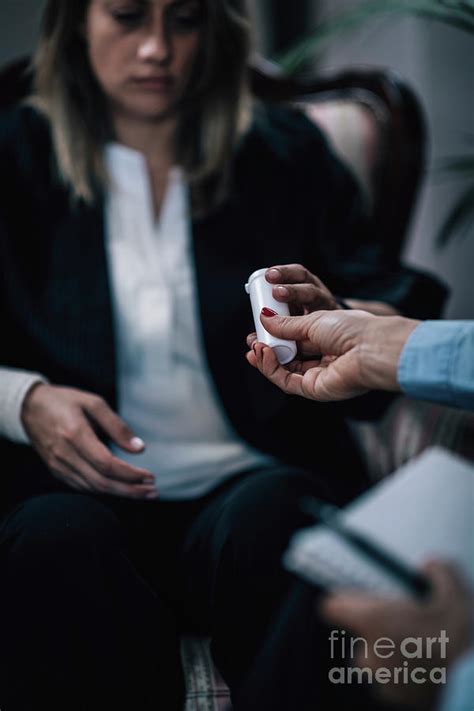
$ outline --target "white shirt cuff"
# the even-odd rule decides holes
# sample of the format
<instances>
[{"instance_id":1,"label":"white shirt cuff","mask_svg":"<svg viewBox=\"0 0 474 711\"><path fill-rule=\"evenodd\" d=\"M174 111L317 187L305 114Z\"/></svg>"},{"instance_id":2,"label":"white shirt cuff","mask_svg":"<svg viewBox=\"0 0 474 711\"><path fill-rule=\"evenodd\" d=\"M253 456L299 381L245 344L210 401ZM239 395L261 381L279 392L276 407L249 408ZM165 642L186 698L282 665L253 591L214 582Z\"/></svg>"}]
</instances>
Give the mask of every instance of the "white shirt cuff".
<instances>
[{"instance_id":1,"label":"white shirt cuff","mask_svg":"<svg viewBox=\"0 0 474 711\"><path fill-rule=\"evenodd\" d=\"M23 426L21 416L23 403L25 398L31 387L37 383L47 383L48 381L40 374L22 370L7 368L0 368L0 436L4 437L14 442L22 444L30 444L29 438Z\"/></svg>"}]
</instances>

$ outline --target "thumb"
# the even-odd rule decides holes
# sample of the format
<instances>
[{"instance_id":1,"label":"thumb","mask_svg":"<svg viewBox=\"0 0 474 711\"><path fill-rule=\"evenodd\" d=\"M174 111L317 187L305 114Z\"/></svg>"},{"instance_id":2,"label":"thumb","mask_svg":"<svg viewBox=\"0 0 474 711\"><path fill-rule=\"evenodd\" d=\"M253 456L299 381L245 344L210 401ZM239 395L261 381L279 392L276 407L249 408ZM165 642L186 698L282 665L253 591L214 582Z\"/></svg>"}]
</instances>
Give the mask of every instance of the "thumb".
<instances>
[{"instance_id":1,"label":"thumb","mask_svg":"<svg viewBox=\"0 0 474 711\"><path fill-rule=\"evenodd\" d=\"M133 453L141 453L145 448L145 443L138 437L133 432L128 426L109 406L102 398L90 397L85 400L83 407L87 413L102 429L110 438L112 441L124 450Z\"/></svg>"},{"instance_id":2,"label":"thumb","mask_svg":"<svg viewBox=\"0 0 474 711\"><path fill-rule=\"evenodd\" d=\"M304 316L280 316L268 309L262 309L260 317L263 326L273 336L286 340L302 341L306 338L308 329L307 318Z\"/></svg>"},{"instance_id":3,"label":"thumb","mask_svg":"<svg viewBox=\"0 0 474 711\"><path fill-rule=\"evenodd\" d=\"M459 569L453 563L436 560L426 561L423 569L427 576L431 579L435 593L438 598L444 598L448 600L459 599L463 597L468 597L468 588L466 582Z\"/></svg>"}]
</instances>

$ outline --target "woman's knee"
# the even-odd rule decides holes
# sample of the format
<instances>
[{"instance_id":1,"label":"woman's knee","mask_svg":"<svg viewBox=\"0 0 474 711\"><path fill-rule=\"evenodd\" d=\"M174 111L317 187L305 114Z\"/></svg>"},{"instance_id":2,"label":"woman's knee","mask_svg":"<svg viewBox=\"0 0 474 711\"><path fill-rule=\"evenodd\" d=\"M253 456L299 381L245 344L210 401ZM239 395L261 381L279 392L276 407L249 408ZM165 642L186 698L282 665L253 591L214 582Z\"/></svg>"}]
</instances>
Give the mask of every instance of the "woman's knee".
<instances>
[{"instance_id":1,"label":"woman's knee","mask_svg":"<svg viewBox=\"0 0 474 711\"><path fill-rule=\"evenodd\" d=\"M9 516L1 528L1 540L12 552L31 551L40 553L46 550L54 551L66 547L72 552L74 548L92 545L116 545L121 543L123 536L118 520L106 506L90 496L78 494L59 493L39 496L28 500L19 505Z\"/></svg>"},{"instance_id":2,"label":"woman's knee","mask_svg":"<svg viewBox=\"0 0 474 711\"><path fill-rule=\"evenodd\" d=\"M312 478L303 472L282 470L265 472L247 480L242 485L231 492L215 513L215 520L212 534L218 557L230 556L234 565L247 567L255 572L261 571L282 570L281 557L294 531L311 523L310 519L301 509L301 498L314 493Z\"/></svg>"},{"instance_id":3,"label":"woman's knee","mask_svg":"<svg viewBox=\"0 0 474 711\"><path fill-rule=\"evenodd\" d=\"M310 475L298 470L283 470L264 472L246 480L241 488L232 494L226 505L227 513L226 519L229 526L243 534L247 533L255 539L255 533L259 537L272 539L279 530L291 530L296 526L306 524L307 518L301 508L301 501L303 497L316 493L313 480Z\"/></svg>"}]
</instances>

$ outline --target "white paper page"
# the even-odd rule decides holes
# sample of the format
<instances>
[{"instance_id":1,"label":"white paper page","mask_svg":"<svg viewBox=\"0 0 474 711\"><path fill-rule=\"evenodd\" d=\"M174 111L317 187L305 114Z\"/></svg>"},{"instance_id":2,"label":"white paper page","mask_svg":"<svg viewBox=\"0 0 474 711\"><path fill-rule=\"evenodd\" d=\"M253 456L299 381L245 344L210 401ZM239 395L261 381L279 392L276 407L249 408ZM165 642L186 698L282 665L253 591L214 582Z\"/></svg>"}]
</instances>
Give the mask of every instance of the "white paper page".
<instances>
[{"instance_id":1,"label":"white paper page","mask_svg":"<svg viewBox=\"0 0 474 711\"><path fill-rule=\"evenodd\" d=\"M474 466L441 448L432 448L369 491L346 508L339 518L349 527L361 533L408 564L417 568L427 560L436 558L455 562L474 588ZM406 588L324 526L318 525L295 534L283 559L287 568L314 583L326 585L331 588L349 586L375 590L382 593L407 593Z\"/></svg>"}]
</instances>

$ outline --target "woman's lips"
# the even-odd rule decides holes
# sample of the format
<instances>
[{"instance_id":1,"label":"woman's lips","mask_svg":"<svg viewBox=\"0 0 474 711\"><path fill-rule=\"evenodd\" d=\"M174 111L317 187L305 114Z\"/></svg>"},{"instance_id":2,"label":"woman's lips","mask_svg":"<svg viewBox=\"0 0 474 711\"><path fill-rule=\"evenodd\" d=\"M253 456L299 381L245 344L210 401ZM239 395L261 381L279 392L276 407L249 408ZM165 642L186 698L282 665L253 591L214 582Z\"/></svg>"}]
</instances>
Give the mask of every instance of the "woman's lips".
<instances>
[{"instance_id":1,"label":"woman's lips","mask_svg":"<svg viewBox=\"0 0 474 711\"><path fill-rule=\"evenodd\" d=\"M173 78L169 76L165 76L161 77L150 77L136 78L133 80L135 84L145 89L156 91L169 91L172 86L174 82Z\"/></svg>"}]
</instances>

